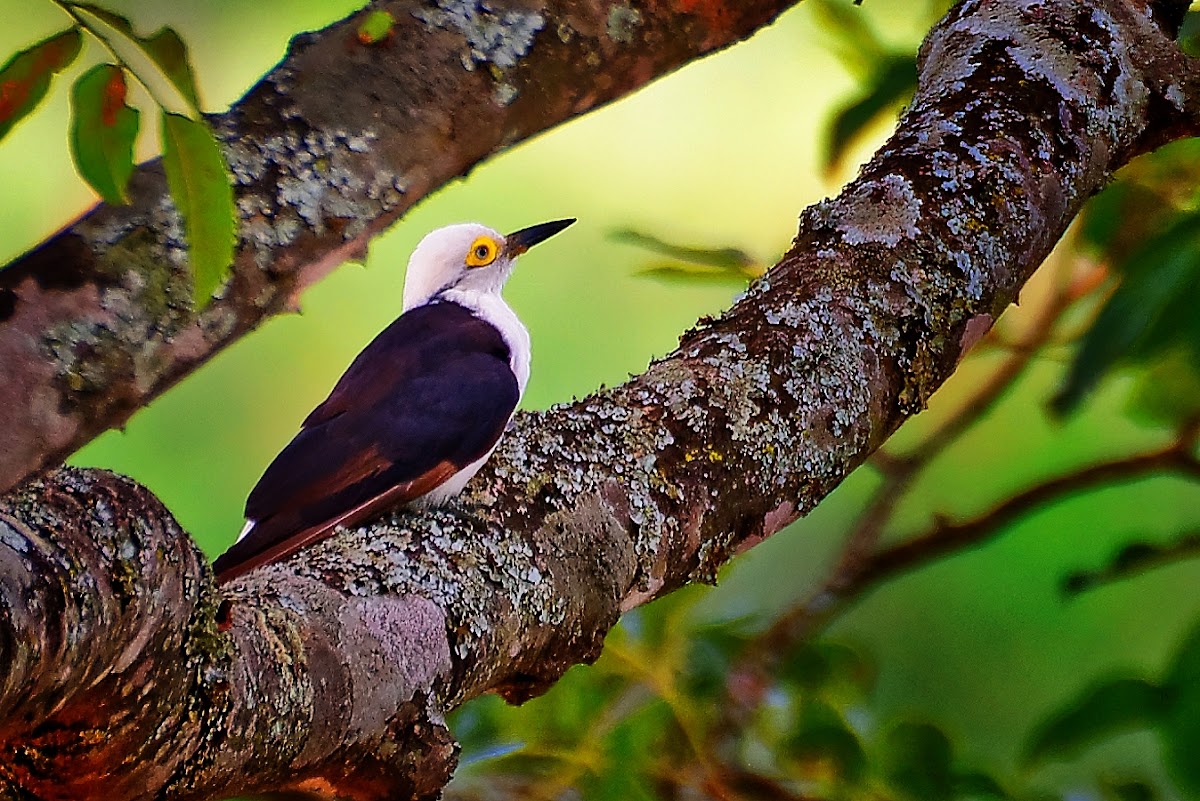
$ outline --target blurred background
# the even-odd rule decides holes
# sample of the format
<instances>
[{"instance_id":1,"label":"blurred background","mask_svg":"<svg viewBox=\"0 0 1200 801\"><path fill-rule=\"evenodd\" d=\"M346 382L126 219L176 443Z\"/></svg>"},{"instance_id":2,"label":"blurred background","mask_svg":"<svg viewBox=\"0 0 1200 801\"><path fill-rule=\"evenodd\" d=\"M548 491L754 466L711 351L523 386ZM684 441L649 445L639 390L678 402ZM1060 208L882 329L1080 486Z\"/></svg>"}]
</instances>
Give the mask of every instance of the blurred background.
<instances>
[{"instance_id":1,"label":"blurred background","mask_svg":"<svg viewBox=\"0 0 1200 801\"><path fill-rule=\"evenodd\" d=\"M490 697L470 704L454 722L465 747L454 794L523 798L858 797L1200 798L1200 647L1191 633L1200 618L1200 558L1184 558L1200 524L1200 490L1193 479L1146 469L1118 482L1077 482L1003 521L979 547L918 565L815 615L813 601L868 504L885 492L893 509L878 534L883 546L978 518L1030 486L1186 440L1200 402L1189 339L1122 351L1099 334L1152 323L1191 331L1194 303L1165 317L1111 312L1113 286L1138 310L1138 265L1171 260L1186 277L1198 250L1188 225L1195 206L1196 149L1187 142L1136 166L1067 238L1008 315L924 413L899 433L887 452L922 454L905 487L887 489L898 460L865 465L811 515L729 565L716 588L690 589L626 616L596 666L576 668L549 694L515 710ZM154 490L211 556L230 545L241 525L244 496L359 350L398 313L407 254L427 230L475 219L504 231L570 215L581 223L523 259L505 294L532 331L535 367L523 407L537 410L622 381L668 350L696 317L724 309L746 284L739 271L685 264L671 247L742 250L751 265L769 265L785 250L804 206L835 193L887 134L911 91L915 48L945 4L915 0L854 6L847 0L808 0L752 39L665 78L635 95L513 149L429 198L372 245L365 264L346 264L305 296L302 314L272 319L134 417L124 431L105 434L71 460L128 474ZM360 5L348 0L108 2L146 33L169 23L188 43L207 110L223 110L282 55L291 34L326 25ZM87 67L82 61L57 82L47 103L0 144L0 264L20 255L90 206L95 198L72 170L66 135L69 80ZM0 0L1 58L65 27L51 2ZM962 427L932 447L921 445L948 423ZM977 415L960 412L980 392L989 398ZM139 153L154 157L158 138L144 133ZM771 665L771 679L753 681L756 662ZM771 628L784 615L797 626Z\"/></svg>"}]
</instances>

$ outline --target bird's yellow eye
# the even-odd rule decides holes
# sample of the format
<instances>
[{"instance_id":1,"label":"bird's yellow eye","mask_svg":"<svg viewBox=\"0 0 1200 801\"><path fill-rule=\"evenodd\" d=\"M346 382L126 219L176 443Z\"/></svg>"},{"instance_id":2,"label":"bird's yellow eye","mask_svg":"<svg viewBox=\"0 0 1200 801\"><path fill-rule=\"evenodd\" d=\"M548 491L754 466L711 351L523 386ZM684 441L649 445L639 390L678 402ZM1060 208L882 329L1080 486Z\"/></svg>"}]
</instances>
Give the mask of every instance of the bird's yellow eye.
<instances>
[{"instance_id":1,"label":"bird's yellow eye","mask_svg":"<svg viewBox=\"0 0 1200 801\"><path fill-rule=\"evenodd\" d=\"M498 244L491 238L486 236L481 236L474 241L468 251L465 262L468 267L483 267L492 263L496 258L499 252Z\"/></svg>"}]
</instances>

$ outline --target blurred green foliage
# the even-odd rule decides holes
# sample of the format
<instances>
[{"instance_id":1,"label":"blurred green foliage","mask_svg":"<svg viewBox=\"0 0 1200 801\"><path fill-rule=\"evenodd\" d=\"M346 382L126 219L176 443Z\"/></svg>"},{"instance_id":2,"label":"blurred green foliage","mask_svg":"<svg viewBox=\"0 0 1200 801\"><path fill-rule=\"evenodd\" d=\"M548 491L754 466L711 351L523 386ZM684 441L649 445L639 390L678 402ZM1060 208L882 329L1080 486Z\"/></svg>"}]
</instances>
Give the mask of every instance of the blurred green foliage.
<instances>
[{"instance_id":1,"label":"blurred green foliage","mask_svg":"<svg viewBox=\"0 0 1200 801\"><path fill-rule=\"evenodd\" d=\"M873 128L890 121L915 92L917 79L916 54L909 41L901 45L889 44L879 35L866 14L851 4L837 0L812 0L811 4L819 26L826 31L831 41L831 47L847 71L856 76L858 86L849 99L838 103L829 120L823 168L830 174L842 169L852 146L868 136ZM930 26L944 12L943 3L929 4L925 20Z\"/></svg>"},{"instance_id":2,"label":"blurred green foliage","mask_svg":"<svg viewBox=\"0 0 1200 801\"><path fill-rule=\"evenodd\" d=\"M1083 336L1054 404L1057 412L1071 411L1117 365L1144 365L1148 370L1142 390L1136 395L1138 409L1167 423L1196 416L1200 408L1200 323L1200 209L1200 141L1188 140L1163 148L1139 161L1089 205L1082 224L1086 245L1113 267L1118 281Z\"/></svg>"},{"instance_id":3,"label":"blurred green foliage","mask_svg":"<svg viewBox=\"0 0 1200 801\"><path fill-rule=\"evenodd\" d=\"M1155 731L1161 739L1164 762L1179 791L1189 798L1200 797L1200 647L1200 625L1197 625L1185 640L1162 678L1158 682L1141 679L1115 679L1097 686L1052 713L1030 744L1028 758L1033 761L1070 755L1100 740L1126 730L1147 729Z\"/></svg>"},{"instance_id":4,"label":"blurred green foliage","mask_svg":"<svg viewBox=\"0 0 1200 801\"><path fill-rule=\"evenodd\" d=\"M596 665L575 668L545 696L514 710L492 696L470 703L453 717L463 753L455 797L633 799L692 797L930 799L989 798L1140 801L1200 797L1200 647L1196 633L1200 568L1191 544L1200 516L1194 479L1157 475L1060 497L1007 525L998 537L952 558L928 564L851 600L811 635L770 654L776 669L759 676L746 663L764 629L819 588L882 473L868 465L856 473L811 515L734 562L717 589L692 588L625 615ZM639 371L699 315L717 312L758 268L784 250L800 208L835 190L813 176L837 181L878 142L911 90L916 42L945 3L809 0L753 39L490 162L424 203L372 247L366 271L346 266L307 295L304 315L273 320L135 417L124 432L107 433L73 459L129 473L155 490L211 553L233 541L247 489L361 346L396 314L406 253L429 228L467 218L510 228L570 214L582 220L570 236L523 261L507 293L533 332L536 360L526 406L541 408ZM1080 225L948 386L888 445L900 452L930 435L1009 357L1043 299L1067 290L1074 300L1032 362L985 417L925 466L888 521L881 548L930 530L939 518L967 519L1026 486L1100 460L1156 447L1190 423L1200 408L1195 316L1197 145L1186 141L1139 160L1089 206ZM353 0L285 0L252 6L232 0L185 6L152 0L114 0L110 7L146 31L169 25L188 42L202 95L215 105L231 102L281 55L290 34L326 24L360 5ZM20 254L94 199L69 166L65 99L53 94L0 144L0 262ZM61 30L63 21L19 0L0 0L0 13L23 24L0 29L0 53L14 53ZM87 53L63 74L73 81L99 54ZM153 156L153 138L141 137L138 158ZM1046 413L1054 397L1067 417Z\"/></svg>"}]
</instances>

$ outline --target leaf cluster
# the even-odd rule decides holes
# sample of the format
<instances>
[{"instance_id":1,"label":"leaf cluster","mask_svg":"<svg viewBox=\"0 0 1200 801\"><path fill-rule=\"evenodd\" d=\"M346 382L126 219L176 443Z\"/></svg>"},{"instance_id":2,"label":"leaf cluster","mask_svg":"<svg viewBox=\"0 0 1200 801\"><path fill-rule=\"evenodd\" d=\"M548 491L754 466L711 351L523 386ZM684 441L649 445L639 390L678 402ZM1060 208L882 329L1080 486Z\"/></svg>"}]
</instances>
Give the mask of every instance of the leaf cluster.
<instances>
[{"instance_id":1,"label":"leaf cluster","mask_svg":"<svg viewBox=\"0 0 1200 801\"><path fill-rule=\"evenodd\" d=\"M186 231L197 308L202 308L225 278L233 258L235 223L232 188L220 149L202 112L199 95L186 46L178 33L168 26L148 36L140 35L128 18L96 5L65 0L47 0L63 11L71 25L14 55L0 69L0 141L46 97L56 74L66 71L81 55L85 38L98 44L107 57L78 76L71 87L70 147L78 173L107 204L127 204L135 160L135 147L141 128L141 111L130 104L129 89L131 79L141 85L160 114L163 160L170 192Z\"/></svg>"},{"instance_id":2,"label":"leaf cluster","mask_svg":"<svg viewBox=\"0 0 1200 801\"><path fill-rule=\"evenodd\" d=\"M1119 678L1098 683L1050 714L1031 738L1027 748L1026 761L1031 765L1074 756L1096 743L1120 734L1141 731L1154 732L1161 742L1163 763L1181 794L1188 798L1200 798L1200 697L1200 625L1199 621L1179 648L1163 675L1155 679ZM1141 793L1153 793L1153 789L1143 783Z\"/></svg>"},{"instance_id":3,"label":"leaf cluster","mask_svg":"<svg viewBox=\"0 0 1200 801\"><path fill-rule=\"evenodd\" d=\"M1194 312L1200 303L1200 175L1200 141L1189 140L1164 148L1130 165L1113 184L1090 202L1082 217L1082 231L1087 246L1099 261L1107 265L1114 279L1109 293L1086 328L1052 407L1061 414L1072 411L1108 376L1121 369L1135 368L1138 377L1130 409L1143 420L1173 424L1200 416L1200 316Z\"/></svg>"},{"instance_id":4,"label":"leaf cluster","mask_svg":"<svg viewBox=\"0 0 1200 801\"><path fill-rule=\"evenodd\" d=\"M781 656L779 671L735 731L722 714L741 677L735 669L742 649L756 634L744 619L714 624L688 621L698 593L682 601L670 598L637 612L610 635L604 654L594 667L573 669L545 698L534 700L518 713L494 697L479 699L458 712L451 722L464 747L462 766L450 793L451 798L579 798L591 801L693 797L931 801L978 799L1045 800L1075 798L1073 787L1046 789L1035 770L1051 761L1072 758L1114 736L1135 731L1155 732L1162 744L1163 762L1181 798L1200 797L1200 621L1187 637L1163 675L1155 679L1120 678L1099 683L1050 711L1029 736L1021 770L1002 777L965 759L950 733L927 720L881 720L873 709L874 663L858 649L824 639L801 643ZM1152 801L1172 795L1147 779L1099 772L1087 797L1105 801Z\"/></svg>"}]
</instances>

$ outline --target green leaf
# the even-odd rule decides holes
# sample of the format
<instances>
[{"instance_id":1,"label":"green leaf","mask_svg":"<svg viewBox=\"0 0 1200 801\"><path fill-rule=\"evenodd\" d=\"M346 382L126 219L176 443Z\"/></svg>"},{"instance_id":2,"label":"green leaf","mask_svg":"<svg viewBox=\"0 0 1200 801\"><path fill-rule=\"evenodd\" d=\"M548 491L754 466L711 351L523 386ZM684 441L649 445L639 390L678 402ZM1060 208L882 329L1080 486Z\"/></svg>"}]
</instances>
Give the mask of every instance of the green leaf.
<instances>
[{"instance_id":1,"label":"green leaf","mask_svg":"<svg viewBox=\"0 0 1200 801\"><path fill-rule=\"evenodd\" d=\"M531 699L522 706L523 715L498 715L497 720L504 724L497 734L499 740L515 740L558 748L585 738L593 729L596 723L628 687L623 677L605 671L603 661L598 668L586 669L580 666L568 670L555 686L555 692L549 697L543 696Z\"/></svg>"},{"instance_id":2,"label":"green leaf","mask_svg":"<svg viewBox=\"0 0 1200 801\"><path fill-rule=\"evenodd\" d=\"M504 701L498 695L490 694L472 700L464 704L450 716L450 723L462 750L462 762L477 758L478 754L493 748L503 739L501 721L506 709Z\"/></svg>"},{"instance_id":3,"label":"green leaf","mask_svg":"<svg viewBox=\"0 0 1200 801\"><path fill-rule=\"evenodd\" d=\"M636 277L653 280L670 285L692 286L703 284L726 285L737 288L746 288L748 277L715 267L690 264L683 262L660 262L636 271Z\"/></svg>"},{"instance_id":4,"label":"green leaf","mask_svg":"<svg viewBox=\"0 0 1200 801\"><path fill-rule=\"evenodd\" d=\"M745 251L735 247L709 248L675 244L652 235L630 229L618 229L609 234L613 240L639 247L667 257L672 260L648 271L652 273L662 270L675 271L685 274L690 271L702 277L716 275L732 278L744 284L748 280L762 275L766 269Z\"/></svg>"},{"instance_id":5,"label":"green leaf","mask_svg":"<svg viewBox=\"0 0 1200 801\"><path fill-rule=\"evenodd\" d=\"M1155 360L1138 375L1127 405L1128 413L1132 419L1150 425L1169 427L1174 430L1187 421L1200 418L1200 373L1195 356L1185 347L1177 346L1168 350L1163 356Z\"/></svg>"},{"instance_id":6,"label":"green leaf","mask_svg":"<svg viewBox=\"0 0 1200 801\"><path fill-rule=\"evenodd\" d=\"M825 642L805 642L783 657L779 671L779 678L807 693L825 693L839 690L844 697L859 696L873 685L876 670L871 662L856 650L841 644Z\"/></svg>"},{"instance_id":7,"label":"green leaf","mask_svg":"<svg viewBox=\"0 0 1200 801\"><path fill-rule=\"evenodd\" d=\"M1117 734L1154 726L1160 721L1164 713L1168 696L1161 687L1142 679L1118 679L1087 691L1044 721L1027 746L1025 760L1031 763L1053 757L1070 758L1094 742Z\"/></svg>"},{"instance_id":8,"label":"green leaf","mask_svg":"<svg viewBox=\"0 0 1200 801\"><path fill-rule=\"evenodd\" d=\"M887 54L886 48L868 22L863 10L840 0L816 0L809 5L817 25L834 45L833 50L845 66L863 76L868 75Z\"/></svg>"},{"instance_id":9,"label":"green leaf","mask_svg":"<svg viewBox=\"0 0 1200 801\"><path fill-rule=\"evenodd\" d=\"M533 720L524 721L530 728L521 732L530 742L573 742L583 739L626 686L619 677L575 667L556 686L556 693L560 685L565 690L552 701L541 702L541 713Z\"/></svg>"},{"instance_id":10,"label":"green leaf","mask_svg":"<svg viewBox=\"0 0 1200 801\"><path fill-rule=\"evenodd\" d=\"M976 771L967 771L954 776L954 794L956 798L1007 798L1008 794L1000 783L993 777L985 773Z\"/></svg>"},{"instance_id":11,"label":"green leaf","mask_svg":"<svg viewBox=\"0 0 1200 801\"><path fill-rule=\"evenodd\" d=\"M824 653L817 648L815 643L805 641L799 644L792 652L785 655L778 670L779 678L806 692L817 692L831 680L832 670Z\"/></svg>"},{"instance_id":12,"label":"green leaf","mask_svg":"<svg viewBox=\"0 0 1200 801\"><path fill-rule=\"evenodd\" d=\"M877 68L867 81L864 93L844 107L833 116L829 132L824 167L828 173L838 168L850 148L873 122L890 113L911 98L917 84L917 71L915 58L908 54L891 56L882 60Z\"/></svg>"},{"instance_id":13,"label":"green leaf","mask_svg":"<svg viewBox=\"0 0 1200 801\"><path fill-rule=\"evenodd\" d=\"M1200 139L1184 139L1164 146L1132 163L1121 172L1121 177L1089 201L1081 213L1082 242L1095 251L1099 259L1122 270L1130 261L1130 256L1163 233L1184 214L1197 207L1200 197Z\"/></svg>"},{"instance_id":14,"label":"green leaf","mask_svg":"<svg viewBox=\"0 0 1200 801\"><path fill-rule=\"evenodd\" d=\"M123 63L147 89L155 101L164 111L198 120L202 110L198 92L185 45L177 33L167 26L148 37L138 36L130 21L124 17L102 8L84 3L70 3L69 7L81 24L112 48Z\"/></svg>"},{"instance_id":15,"label":"green leaf","mask_svg":"<svg viewBox=\"0 0 1200 801\"><path fill-rule=\"evenodd\" d=\"M903 796L914 801L948 801L954 797L956 778L952 769L952 748L949 740L941 730L930 724L900 723L888 734L882 761L884 774L890 786Z\"/></svg>"},{"instance_id":16,"label":"green leaf","mask_svg":"<svg viewBox=\"0 0 1200 801\"><path fill-rule=\"evenodd\" d=\"M740 620L697 630L689 643L688 654L683 666L682 684L690 698L709 702L718 700L725 691L733 659L745 644L747 636L736 627Z\"/></svg>"},{"instance_id":17,"label":"green leaf","mask_svg":"<svg viewBox=\"0 0 1200 801\"><path fill-rule=\"evenodd\" d=\"M1140 361L1175 347L1187 347L1193 355L1200 353L1200 316L1194 313L1200 302L1200 214L1193 213L1182 217L1167 230L1134 252L1123 266L1123 279L1098 314L1083 338L1065 382L1052 403L1055 412L1064 413L1075 408L1109 370L1119 363Z\"/></svg>"},{"instance_id":18,"label":"green leaf","mask_svg":"<svg viewBox=\"0 0 1200 801\"><path fill-rule=\"evenodd\" d=\"M177 115L164 112L162 118L163 162L172 197L182 217L189 245L189 260L193 275L195 304L198 311L208 303L214 290L223 283L231 266L234 252L235 218L232 188L218 145L206 124Z\"/></svg>"},{"instance_id":19,"label":"green leaf","mask_svg":"<svg viewBox=\"0 0 1200 801\"><path fill-rule=\"evenodd\" d=\"M377 44L390 38L393 32L395 21L395 17L389 12L385 10L374 10L369 13L357 29L357 38L360 43L366 45Z\"/></svg>"},{"instance_id":20,"label":"green leaf","mask_svg":"<svg viewBox=\"0 0 1200 801\"><path fill-rule=\"evenodd\" d=\"M1188 55L1193 57L1200 56L1200 12L1190 9L1185 16L1177 38L1181 49Z\"/></svg>"},{"instance_id":21,"label":"green leaf","mask_svg":"<svg viewBox=\"0 0 1200 801\"><path fill-rule=\"evenodd\" d=\"M201 105L198 91L189 60L186 46L176 31L168 27L164 27L153 35L140 41L145 50L163 73L196 110L200 111Z\"/></svg>"},{"instance_id":22,"label":"green leaf","mask_svg":"<svg viewBox=\"0 0 1200 801\"><path fill-rule=\"evenodd\" d=\"M1166 686L1171 702L1166 710L1161 731L1164 748L1164 758L1168 772L1186 796L1200 797L1200 626L1197 626L1185 640L1167 677Z\"/></svg>"},{"instance_id":23,"label":"green leaf","mask_svg":"<svg viewBox=\"0 0 1200 801\"><path fill-rule=\"evenodd\" d=\"M73 27L14 55L0 70L0 140L21 120L31 112L46 95L53 75L62 70L75 60L81 50L82 37L78 28Z\"/></svg>"},{"instance_id":24,"label":"green leaf","mask_svg":"<svg viewBox=\"0 0 1200 801\"><path fill-rule=\"evenodd\" d=\"M810 719L781 745L781 754L807 778L835 777L839 784L857 784L862 782L867 772L867 757L857 736L835 714Z\"/></svg>"},{"instance_id":25,"label":"green leaf","mask_svg":"<svg viewBox=\"0 0 1200 801\"><path fill-rule=\"evenodd\" d=\"M97 65L75 82L72 94L72 109L71 146L77 168L86 181L110 204L128 203L127 186L133 171L134 144L139 130L139 112L126 104L126 84L123 70L114 64Z\"/></svg>"},{"instance_id":26,"label":"green leaf","mask_svg":"<svg viewBox=\"0 0 1200 801\"><path fill-rule=\"evenodd\" d=\"M668 706L660 700L647 705L621 719L603 739L601 764L580 783L583 797L597 801L656 801L653 778L664 753L663 742L668 736L679 737Z\"/></svg>"},{"instance_id":27,"label":"green leaf","mask_svg":"<svg viewBox=\"0 0 1200 801\"><path fill-rule=\"evenodd\" d=\"M1146 782L1134 780L1123 781L1118 780L1103 781L1102 786L1106 796L1116 801L1156 801L1158 795L1154 787Z\"/></svg>"},{"instance_id":28,"label":"green leaf","mask_svg":"<svg viewBox=\"0 0 1200 801\"><path fill-rule=\"evenodd\" d=\"M1083 241L1111 263L1122 264L1132 251L1153 237L1161 234L1163 221L1173 211L1155 190L1159 187L1153 180L1141 181L1131 177L1111 184L1088 201L1081 216L1080 233Z\"/></svg>"}]
</instances>

